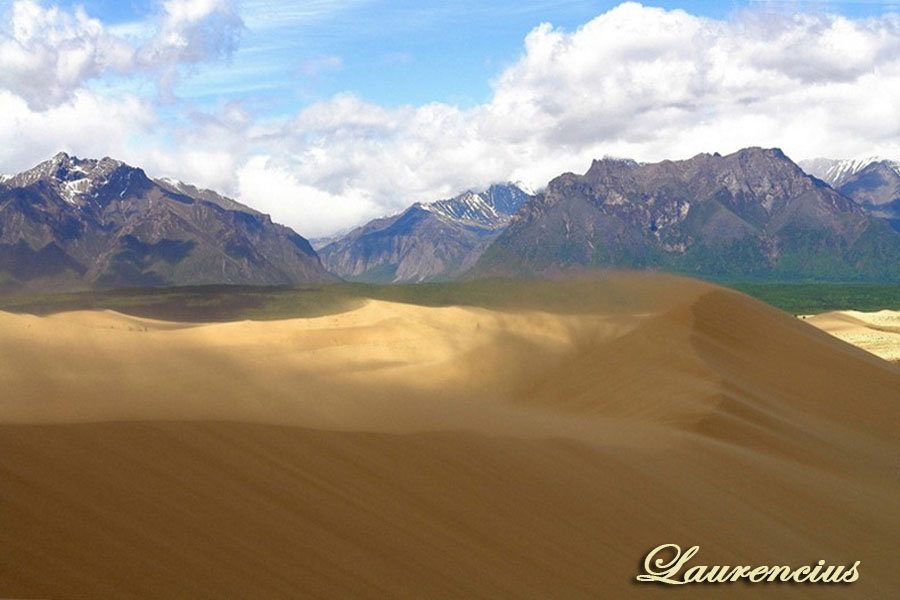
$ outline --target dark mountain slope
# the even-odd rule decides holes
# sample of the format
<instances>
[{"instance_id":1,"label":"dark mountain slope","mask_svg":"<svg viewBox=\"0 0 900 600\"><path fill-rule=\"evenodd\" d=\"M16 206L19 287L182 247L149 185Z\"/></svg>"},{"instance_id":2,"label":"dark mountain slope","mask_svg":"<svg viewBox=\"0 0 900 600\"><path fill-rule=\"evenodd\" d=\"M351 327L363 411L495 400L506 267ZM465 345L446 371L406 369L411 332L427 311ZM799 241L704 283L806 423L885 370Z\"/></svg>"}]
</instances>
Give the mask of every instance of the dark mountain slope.
<instances>
[{"instance_id":1,"label":"dark mountain slope","mask_svg":"<svg viewBox=\"0 0 900 600\"><path fill-rule=\"evenodd\" d=\"M374 220L321 248L319 252L325 265L334 273L348 279L377 282L409 282L452 279L472 266L480 255L508 224L514 212L533 196L516 185L492 185L488 190L478 193L469 191L454 198L426 204L415 204L398 215Z\"/></svg>"},{"instance_id":2,"label":"dark mountain slope","mask_svg":"<svg viewBox=\"0 0 900 600\"><path fill-rule=\"evenodd\" d=\"M749 148L727 156L702 154L688 160L646 164L610 159L595 161L585 175L565 174L551 181L544 193L519 211L509 226L480 258L468 276L540 274L573 267L610 267L663 269L715 279L900 280L900 236L885 223L820 180L806 174L778 149Z\"/></svg>"},{"instance_id":3,"label":"dark mountain slope","mask_svg":"<svg viewBox=\"0 0 900 600\"><path fill-rule=\"evenodd\" d=\"M288 228L272 222L269 217L209 191L148 178L142 170L112 159L82 160L62 153L30 170L7 179L0 186L0 286L6 289L60 290L93 287L217 284L281 284L328 281L335 279L327 273L307 241Z\"/></svg>"},{"instance_id":4,"label":"dark mountain slope","mask_svg":"<svg viewBox=\"0 0 900 600\"><path fill-rule=\"evenodd\" d=\"M865 208L869 210L876 216L886 219L895 229L900 230L900 163L884 160L871 163L861 170L851 176L838 188L840 192L849 197Z\"/></svg>"}]
</instances>

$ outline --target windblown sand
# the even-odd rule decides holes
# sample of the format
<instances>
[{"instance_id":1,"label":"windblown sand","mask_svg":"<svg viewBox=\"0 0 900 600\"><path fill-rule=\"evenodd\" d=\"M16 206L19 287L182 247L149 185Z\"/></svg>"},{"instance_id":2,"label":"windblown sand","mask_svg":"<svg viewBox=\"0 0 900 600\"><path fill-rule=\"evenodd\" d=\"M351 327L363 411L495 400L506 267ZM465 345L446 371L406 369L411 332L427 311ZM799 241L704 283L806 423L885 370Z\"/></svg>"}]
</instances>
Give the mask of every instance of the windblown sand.
<instances>
[{"instance_id":1,"label":"windblown sand","mask_svg":"<svg viewBox=\"0 0 900 600\"><path fill-rule=\"evenodd\" d=\"M840 339L889 361L900 362L900 311L883 310L876 312L864 312L848 310L826 313L814 316L804 317L807 322L831 334Z\"/></svg>"},{"instance_id":2,"label":"windblown sand","mask_svg":"<svg viewBox=\"0 0 900 600\"><path fill-rule=\"evenodd\" d=\"M896 551L900 532L900 369L744 295L700 283L663 276L623 284L617 303L591 313L507 312L461 307L435 308L371 301L355 311L320 318L215 324L172 324L99 311L39 317L0 313L0 597L97 598L569 598L715 597L890 598L900 590ZM702 546L694 564L804 565L860 563L860 581L849 585L734 584L673 587L634 583L646 552L662 543Z\"/></svg>"}]
</instances>

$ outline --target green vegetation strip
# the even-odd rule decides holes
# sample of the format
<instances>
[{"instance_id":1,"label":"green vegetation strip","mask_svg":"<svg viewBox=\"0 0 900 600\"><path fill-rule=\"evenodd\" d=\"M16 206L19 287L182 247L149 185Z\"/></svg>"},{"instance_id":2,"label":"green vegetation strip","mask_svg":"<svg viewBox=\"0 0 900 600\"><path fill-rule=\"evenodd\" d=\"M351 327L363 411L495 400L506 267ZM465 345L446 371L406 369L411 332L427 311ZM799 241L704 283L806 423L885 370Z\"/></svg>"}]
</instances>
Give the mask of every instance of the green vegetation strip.
<instances>
[{"instance_id":1,"label":"green vegetation strip","mask_svg":"<svg viewBox=\"0 0 900 600\"><path fill-rule=\"evenodd\" d=\"M815 314L837 310L879 311L884 309L900 310L900 284L827 283L734 283L729 286L792 314Z\"/></svg>"},{"instance_id":2,"label":"green vegetation strip","mask_svg":"<svg viewBox=\"0 0 900 600\"><path fill-rule=\"evenodd\" d=\"M0 310L40 315L79 310L111 310L142 317L189 322L232 321L245 319L262 320L323 316L351 310L370 299L429 306L471 306L507 310L545 310L559 313L602 312L652 310L654 298L636 298L615 278L592 277L561 282L543 281L485 280L462 282L385 285L357 283L288 287L218 286L124 289L63 294L0 297Z\"/></svg>"},{"instance_id":3,"label":"green vegetation strip","mask_svg":"<svg viewBox=\"0 0 900 600\"><path fill-rule=\"evenodd\" d=\"M247 319L262 320L323 316L348 311L371 299L430 306L470 306L506 310L545 310L560 313L598 312L645 312L654 310L653 294L634 293L634 281L602 276L562 281L520 281L493 279L463 282L386 285L355 283L293 287L217 286L123 289L62 294L0 296L0 310L40 315L79 310L112 310L141 317L190 322L230 321ZM864 311L887 309L900 310L900 284L818 283L728 283L731 287L793 314L813 314L835 310L853 309Z\"/></svg>"}]
</instances>

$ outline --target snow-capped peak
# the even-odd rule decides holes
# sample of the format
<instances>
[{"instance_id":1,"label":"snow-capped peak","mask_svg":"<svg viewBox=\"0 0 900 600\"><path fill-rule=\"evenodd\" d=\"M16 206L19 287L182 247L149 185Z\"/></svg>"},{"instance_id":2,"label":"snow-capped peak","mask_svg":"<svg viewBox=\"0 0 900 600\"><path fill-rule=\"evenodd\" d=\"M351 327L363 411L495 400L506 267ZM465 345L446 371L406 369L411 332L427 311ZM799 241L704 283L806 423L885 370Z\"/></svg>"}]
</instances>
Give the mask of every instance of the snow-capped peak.
<instances>
[{"instance_id":1,"label":"snow-capped peak","mask_svg":"<svg viewBox=\"0 0 900 600\"><path fill-rule=\"evenodd\" d=\"M847 159L816 159L801 161L800 165L806 172L823 180L832 186L837 188L846 183L849 178L876 163L882 163L891 168L900 175L900 162L874 155L872 156Z\"/></svg>"},{"instance_id":2,"label":"snow-capped peak","mask_svg":"<svg viewBox=\"0 0 900 600\"><path fill-rule=\"evenodd\" d=\"M125 164L121 162L107 157L98 160L92 159L80 159L63 152L59 152L51 158L24 172L6 178L2 181L7 186L17 188L30 186L40 181L44 181L57 190L61 198L68 203L80 207L92 196L98 188L108 183L112 173Z\"/></svg>"},{"instance_id":3,"label":"snow-capped peak","mask_svg":"<svg viewBox=\"0 0 900 600\"><path fill-rule=\"evenodd\" d=\"M523 184L496 184L481 193L469 190L453 198L419 205L423 209L435 213L443 218L467 225L492 229L503 226L509 221L512 215L532 194L525 190Z\"/></svg>"},{"instance_id":4,"label":"snow-capped peak","mask_svg":"<svg viewBox=\"0 0 900 600\"><path fill-rule=\"evenodd\" d=\"M496 212L485 200L482 196L470 190L454 198L423 204L422 208L451 220L465 222L487 223L497 218Z\"/></svg>"},{"instance_id":5,"label":"snow-capped peak","mask_svg":"<svg viewBox=\"0 0 900 600\"><path fill-rule=\"evenodd\" d=\"M843 160L839 161L830 167L826 172L827 180L833 181L838 185L847 178L859 172L874 162L879 162L883 159L877 156Z\"/></svg>"}]
</instances>

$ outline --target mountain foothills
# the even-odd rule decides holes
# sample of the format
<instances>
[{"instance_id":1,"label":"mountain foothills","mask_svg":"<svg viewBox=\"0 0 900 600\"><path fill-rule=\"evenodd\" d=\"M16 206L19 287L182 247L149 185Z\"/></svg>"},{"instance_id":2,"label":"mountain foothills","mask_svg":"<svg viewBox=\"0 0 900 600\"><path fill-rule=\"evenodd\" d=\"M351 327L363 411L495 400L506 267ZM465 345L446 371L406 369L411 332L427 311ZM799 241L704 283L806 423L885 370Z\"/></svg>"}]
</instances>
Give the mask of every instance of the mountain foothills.
<instances>
[{"instance_id":1,"label":"mountain foothills","mask_svg":"<svg viewBox=\"0 0 900 600\"><path fill-rule=\"evenodd\" d=\"M607 267L667 270L720 280L874 280L900 281L900 236L887 222L817 178L808 175L777 149L748 148L729 155L701 154L687 160L647 164L615 159L595 160L585 175L565 174L551 181L544 192L517 213L508 227L478 260L469 276L546 274L569 267Z\"/></svg>"},{"instance_id":2,"label":"mountain foothills","mask_svg":"<svg viewBox=\"0 0 900 600\"><path fill-rule=\"evenodd\" d=\"M150 180L142 170L112 159L84 160L61 153L29 170L0 181L0 289L63 290L96 287L208 284L285 284L336 280L325 269L307 241L288 228L272 222L269 217L215 193L168 180Z\"/></svg>"},{"instance_id":3,"label":"mountain foothills","mask_svg":"<svg viewBox=\"0 0 900 600\"><path fill-rule=\"evenodd\" d=\"M874 158L848 160L816 159L799 163L807 172L821 179L874 214L889 221L894 228L900 231L900 162L873 157Z\"/></svg>"},{"instance_id":4,"label":"mountain foothills","mask_svg":"<svg viewBox=\"0 0 900 600\"><path fill-rule=\"evenodd\" d=\"M518 184L492 185L483 192L468 191L456 197L431 203L417 203L399 214L371 221L319 249L323 263L332 272L346 279L373 282L412 282L453 279L469 269L509 223L514 213L523 205L533 199L533 193Z\"/></svg>"}]
</instances>

